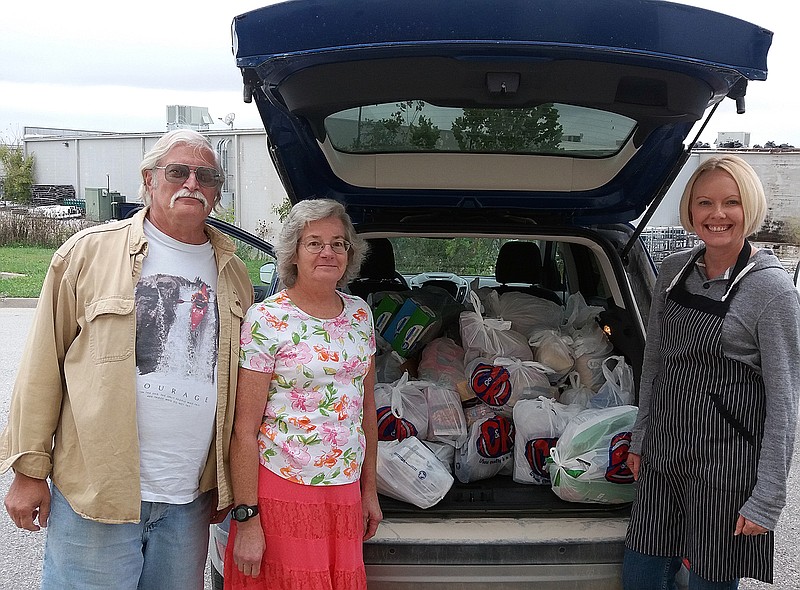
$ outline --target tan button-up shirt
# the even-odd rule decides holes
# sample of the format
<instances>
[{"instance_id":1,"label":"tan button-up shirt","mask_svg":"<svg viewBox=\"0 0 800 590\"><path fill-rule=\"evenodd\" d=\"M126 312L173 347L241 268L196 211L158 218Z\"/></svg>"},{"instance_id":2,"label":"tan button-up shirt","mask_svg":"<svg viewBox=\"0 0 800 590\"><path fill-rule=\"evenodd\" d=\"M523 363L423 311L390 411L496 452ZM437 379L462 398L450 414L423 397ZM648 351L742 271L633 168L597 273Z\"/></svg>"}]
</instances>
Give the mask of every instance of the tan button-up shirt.
<instances>
[{"instance_id":1,"label":"tan button-up shirt","mask_svg":"<svg viewBox=\"0 0 800 590\"><path fill-rule=\"evenodd\" d=\"M146 208L128 220L96 226L73 235L54 253L42 290L12 396L8 424L0 438L0 473L10 468L34 478L50 477L78 514L108 524L140 521L140 461L137 422L135 348L136 318L134 292L149 245L142 231ZM244 264L236 257L234 244L220 232L206 225L218 267L218 300L219 314L218 389L215 435L200 482L201 492L219 487L219 509L232 503L228 459L238 365L240 320L253 300L253 290Z\"/></svg>"}]
</instances>

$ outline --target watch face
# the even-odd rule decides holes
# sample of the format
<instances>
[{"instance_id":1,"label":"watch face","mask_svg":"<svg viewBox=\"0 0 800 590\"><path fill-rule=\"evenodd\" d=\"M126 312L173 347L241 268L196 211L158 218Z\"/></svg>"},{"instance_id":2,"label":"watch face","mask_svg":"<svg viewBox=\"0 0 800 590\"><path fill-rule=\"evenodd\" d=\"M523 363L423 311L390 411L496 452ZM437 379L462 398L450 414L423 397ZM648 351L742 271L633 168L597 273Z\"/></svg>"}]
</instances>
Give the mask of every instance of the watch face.
<instances>
[{"instance_id":1,"label":"watch face","mask_svg":"<svg viewBox=\"0 0 800 590\"><path fill-rule=\"evenodd\" d=\"M231 517L235 520L240 522L245 521L256 514L257 514L257 508L254 506L239 505L233 509Z\"/></svg>"}]
</instances>

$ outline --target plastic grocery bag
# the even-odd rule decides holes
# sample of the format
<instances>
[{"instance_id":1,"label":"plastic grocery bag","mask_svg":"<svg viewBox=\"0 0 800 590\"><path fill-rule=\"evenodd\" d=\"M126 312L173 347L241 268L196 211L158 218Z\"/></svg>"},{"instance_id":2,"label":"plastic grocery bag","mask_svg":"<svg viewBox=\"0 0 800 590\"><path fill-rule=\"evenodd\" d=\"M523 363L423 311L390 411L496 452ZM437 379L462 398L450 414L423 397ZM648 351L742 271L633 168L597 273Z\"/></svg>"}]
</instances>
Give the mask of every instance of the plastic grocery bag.
<instances>
[{"instance_id":1,"label":"plastic grocery bag","mask_svg":"<svg viewBox=\"0 0 800 590\"><path fill-rule=\"evenodd\" d=\"M562 320L564 309L560 304L526 293L515 291L509 291L499 296L499 317L511 321L513 330L528 336L542 330L558 330Z\"/></svg>"},{"instance_id":2,"label":"plastic grocery bag","mask_svg":"<svg viewBox=\"0 0 800 590\"><path fill-rule=\"evenodd\" d=\"M556 330L542 330L532 334L528 341L534 352L534 360L552 369L551 381L556 382L563 378L573 369L575 361L571 348L573 341L570 336L563 336Z\"/></svg>"},{"instance_id":3,"label":"plastic grocery bag","mask_svg":"<svg viewBox=\"0 0 800 590\"><path fill-rule=\"evenodd\" d=\"M458 480L464 483L486 479L513 468L514 425L511 419L499 415L474 422L470 428L467 442L456 451L455 466L455 473Z\"/></svg>"},{"instance_id":4,"label":"plastic grocery bag","mask_svg":"<svg viewBox=\"0 0 800 590\"><path fill-rule=\"evenodd\" d=\"M631 502L635 494L633 475L626 464L632 429L638 411L635 406L619 406L610 408L584 410L570 420L562 435L552 449L548 463L553 491L563 500L575 502L613 504Z\"/></svg>"},{"instance_id":5,"label":"plastic grocery bag","mask_svg":"<svg viewBox=\"0 0 800 590\"><path fill-rule=\"evenodd\" d=\"M377 381L380 383L390 383L395 381L402 377L404 370L401 366L407 361L398 354L386 340L382 336L376 332L376 346L377 350L375 358L376 374Z\"/></svg>"},{"instance_id":6,"label":"plastic grocery bag","mask_svg":"<svg viewBox=\"0 0 800 590\"><path fill-rule=\"evenodd\" d=\"M577 292L569 296L566 303L564 312L565 322L565 328L562 332L570 334L590 324L596 324L596 320L600 313L604 311L604 308L599 306L589 306L580 292Z\"/></svg>"},{"instance_id":7,"label":"plastic grocery bag","mask_svg":"<svg viewBox=\"0 0 800 590\"><path fill-rule=\"evenodd\" d=\"M413 436L425 438L428 432L428 410L426 398L424 392L413 382L408 381L409 377L406 371L396 382L391 384L379 383L375 385L374 393L377 411L378 433L378 439L383 441L400 440Z\"/></svg>"},{"instance_id":8,"label":"plastic grocery bag","mask_svg":"<svg viewBox=\"0 0 800 590\"><path fill-rule=\"evenodd\" d=\"M432 382L458 392L462 400L470 397L467 393L467 380L465 375L464 356L464 349L451 339L446 337L440 337L427 344L421 352L418 370L420 380Z\"/></svg>"},{"instance_id":9,"label":"plastic grocery bag","mask_svg":"<svg viewBox=\"0 0 800 590\"><path fill-rule=\"evenodd\" d=\"M595 323L589 323L572 333L573 343L573 354L575 358L574 370L580 374L582 384L591 388L594 392L598 391L605 381L602 367L603 363L613 350L613 346L600 326Z\"/></svg>"},{"instance_id":10,"label":"plastic grocery bag","mask_svg":"<svg viewBox=\"0 0 800 590\"><path fill-rule=\"evenodd\" d=\"M451 475L453 474L455 454L456 449L450 443L426 440L422 443L431 450Z\"/></svg>"},{"instance_id":11,"label":"plastic grocery bag","mask_svg":"<svg viewBox=\"0 0 800 590\"><path fill-rule=\"evenodd\" d=\"M611 356L603 361L602 366L605 382L594 396L588 401L587 408L604 408L625 405L632 405L634 401L634 381L632 368L626 362L623 356ZM609 369L609 364L613 365L613 369Z\"/></svg>"},{"instance_id":12,"label":"plastic grocery bag","mask_svg":"<svg viewBox=\"0 0 800 590\"><path fill-rule=\"evenodd\" d=\"M428 407L428 434L426 439L434 441L444 442L459 448L465 441L468 433L467 426L459 394L453 390L431 383L426 383L423 389ZM422 385L421 381L416 383L418 387Z\"/></svg>"},{"instance_id":13,"label":"plastic grocery bag","mask_svg":"<svg viewBox=\"0 0 800 590\"><path fill-rule=\"evenodd\" d=\"M474 310L462 312L459 319L460 331L463 346L465 350L465 364L478 357L493 358L497 356L510 357L529 361L533 360L533 353L524 335L511 329L511 322L496 318L484 318L481 314L481 303L479 297L474 291L470 291L470 299Z\"/></svg>"},{"instance_id":14,"label":"plastic grocery bag","mask_svg":"<svg viewBox=\"0 0 800 590\"><path fill-rule=\"evenodd\" d=\"M479 357L469 363L466 367L469 387L476 396L496 412L511 417L514 405L521 399L534 399L542 395L553 398L556 390L551 387L547 374L551 370L540 363L502 357L496 358L492 361Z\"/></svg>"},{"instance_id":15,"label":"plastic grocery bag","mask_svg":"<svg viewBox=\"0 0 800 590\"><path fill-rule=\"evenodd\" d=\"M558 401L566 405L577 405L582 408L586 408L590 399L596 394L591 388L582 385L580 375L576 370L567 375L567 384L565 388L558 397Z\"/></svg>"},{"instance_id":16,"label":"plastic grocery bag","mask_svg":"<svg viewBox=\"0 0 800 590\"><path fill-rule=\"evenodd\" d=\"M570 419L584 409L575 405L565 405L547 397L540 397L534 400L521 400L515 406L513 412L513 420L515 428L513 480L519 483L529 484L550 485L550 476L547 460L550 456L550 449L554 446L566 427Z\"/></svg>"},{"instance_id":17,"label":"plastic grocery bag","mask_svg":"<svg viewBox=\"0 0 800 590\"><path fill-rule=\"evenodd\" d=\"M417 506L424 509L435 505L446 495L454 482L454 478L431 450L415 437L410 437L400 441L378 441L376 477L377 491L382 494Z\"/></svg>"}]
</instances>

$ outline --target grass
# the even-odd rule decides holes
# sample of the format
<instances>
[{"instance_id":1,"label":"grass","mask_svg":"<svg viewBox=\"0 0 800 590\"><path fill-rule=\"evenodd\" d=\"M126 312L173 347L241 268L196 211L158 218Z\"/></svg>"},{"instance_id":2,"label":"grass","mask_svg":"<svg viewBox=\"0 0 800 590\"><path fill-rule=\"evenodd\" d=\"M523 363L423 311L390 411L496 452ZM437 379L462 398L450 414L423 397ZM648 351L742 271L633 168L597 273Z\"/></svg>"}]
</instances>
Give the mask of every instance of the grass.
<instances>
[{"instance_id":1,"label":"grass","mask_svg":"<svg viewBox=\"0 0 800 590\"><path fill-rule=\"evenodd\" d=\"M16 215L0 210L0 272L21 274L25 276L4 278L0 277L0 297L38 297L54 251L70 236L81 228L95 224L84 220L67 221ZM238 244L237 253L247 266L249 275L254 284L261 284L259 270L266 260L264 254L244 244Z\"/></svg>"},{"instance_id":2,"label":"grass","mask_svg":"<svg viewBox=\"0 0 800 590\"><path fill-rule=\"evenodd\" d=\"M55 249L30 246L0 246L0 272L18 273L26 276L7 278L0 278L0 297L38 297L48 268Z\"/></svg>"},{"instance_id":3,"label":"grass","mask_svg":"<svg viewBox=\"0 0 800 590\"><path fill-rule=\"evenodd\" d=\"M48 268L55 249L29 246L0 246L0 272L17 273L25 276L9 278L0 278L0 297L38 297ZM244 260L253 284L261 284L259 271L265 260Z\"/></svg>"}]
</instances>

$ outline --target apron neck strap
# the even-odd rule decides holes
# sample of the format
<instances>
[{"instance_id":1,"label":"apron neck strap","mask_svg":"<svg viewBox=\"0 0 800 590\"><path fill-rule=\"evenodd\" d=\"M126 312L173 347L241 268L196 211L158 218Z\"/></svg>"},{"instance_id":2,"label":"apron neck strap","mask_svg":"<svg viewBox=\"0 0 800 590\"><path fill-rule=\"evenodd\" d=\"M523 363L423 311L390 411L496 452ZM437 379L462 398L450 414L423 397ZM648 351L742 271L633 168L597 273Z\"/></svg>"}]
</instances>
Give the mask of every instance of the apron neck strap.
<instances>
[{"instance_id":1,"label":"apron neck strap","mask_svg":"<svg viewBox=\"0 0 800 590\"><path fill-rule=\"evenodd\" d=\"M728 278L727 290L730 290L734 283L734 282L745 267L748 264L751 252L751 247L747 239L745 238L743 246L737 258L737 260Z\"/></svg>"}]
</instances>

